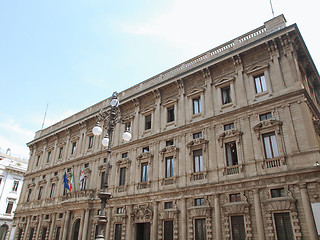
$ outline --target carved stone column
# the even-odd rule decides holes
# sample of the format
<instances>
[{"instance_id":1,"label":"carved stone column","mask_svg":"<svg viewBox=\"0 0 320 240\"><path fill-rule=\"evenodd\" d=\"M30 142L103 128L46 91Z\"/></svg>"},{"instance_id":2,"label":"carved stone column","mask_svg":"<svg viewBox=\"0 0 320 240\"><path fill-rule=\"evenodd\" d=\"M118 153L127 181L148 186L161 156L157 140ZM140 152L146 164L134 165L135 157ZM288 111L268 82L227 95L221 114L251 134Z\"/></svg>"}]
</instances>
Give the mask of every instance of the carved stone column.
<instances>
[{"instance_id":1,"label":"carved stone column","mask_svg":"<svg viewBox=\"0 0 320 240\"><path fill-rule=\"evenodd\" d=\"M89 221L89 216L90 210L88 209L85 210L84 222L82 234L82 240L86 240L87 238L87 233Z\"/></svg>"},{"instance_id":2,"label":"carved stone column","mask_svg":"<svg viewBox=\"0 0 320 240\"><path fill-rule=\"evenodd\" d=\"M132 240L133 238L133 234L132 230L133 228L133 224L131 215L133 210L133 206L131 204L129 207L128 205L128 210L127 214L128 218L126 226L126 239L128 240Z\"/></svg>"},{"instance_id":3,"label":"carved stone column","mask_svg":"<svg viewBox=\"0 0 320 240\"><path fill-rule=\"evenodd\" d=\"M62 240L67 240L68 227L69 223L70 214L70 210L69 209L66 213L65 221L63 227L63 233ZM38 239L37 237L36 239Z\"/></svg>"},{"instance_id":4,"label":"carved stone column","mask_svg":"<svg viewBox=\"0 0 320 240\"><path fill-rule=\"evenodd\" d=\"M221 226L221 218L220 205L219 196L217 193L214 197L215 214L216 233L216 238L217 240L221 240L222 239Z\"/></svg>"},{"instance_id":5,"label":"carved stone column","mask_svg":"<svg viewBox=\"0 0 320 240\"><path fill-rule=\"evenodd\" d=\"M182 200L181 198L181 219L180 223L181 235L181 239L187 239L187 199L183 198Z\"/></svg>"},{"instance_id":6,"label":"carved stone column","mask_svg":"<svg viewBox=\"0 0 320 240\"><path fill-rule=\"evenodd\" d=\"M263 240L265 239L264 232L262 216L261 208L261 204L259 195L259 191L258 189L254 189L253 191L254 197L254 205L256 218L257 230L258 234L258 238L259 240Z\"/></svg>"},{"instance_id":7,"label":"carved stone column","mask_svg":"<svg viewBox=\"0 0 320 240\"><path fill-rule=\"evenodd\" d=\"M309 197L308 195L307 186L306 184L302 184L298 187L300 187L300 191L301 195L302 203L305 215L307 225L310 237L309 239L312 240L317 240L318 238L318 236L315 223L311 206Z\"/></svg>"},{"instance_id":8,"label":"carved stone column","mask_svg":"<svg viewBox=\"0 0 320 240\"><path fill-rule=\"evenodd\" d=\"M42 220L43 216L41 215L39 215L39 221L37 225L37 230L35 239L39 239L39 236L42 225Z\"/></svg>"},{"instance_id":9,"label":"carved stone column","mask_svg":"<svg viewBox=\"0 0 320 240\"><path fill-rule=\"evenodd\" d=\"M25 233L23 239L26 240L27 238L28 231L31 219L31 216L28 216L27 218L27 222L25 230Z\"/></svg>"},{"instance_id":10,"label":"carved stone column","mask_svg":"<svg viewBox=\"0 0 320 240\"><path fill-rule=\"evenodd\" d=\"M56 214L54 214L56 213L52 214L52 220L51 225L49 231L48 239L52 239L53 234L55 225L56 218Z\"/></svg>"},{"instance_id":11,"label":"carved stone column","mask_svg":"<svg viewBox=\"0 0 320 240\"><path fill-rule=\"evenodd\" d=\"M106 240L110 239L111 222L112 218L111 220L112 214L112 207L108 207L107 210L107 223L105 233L105 238Z\"/></svg>"},{"instance_id":12,"label":"carved stone column","mask_svg":"<svg viewBox=\"0 0 320 240\"><path fill-rule=\"evenodd\" d=\"M152 239L156 240L158 235L158 202L156 201L154 202L153 211L154 212L153 215L152 232Z\"/></svg>"}]
</instances>

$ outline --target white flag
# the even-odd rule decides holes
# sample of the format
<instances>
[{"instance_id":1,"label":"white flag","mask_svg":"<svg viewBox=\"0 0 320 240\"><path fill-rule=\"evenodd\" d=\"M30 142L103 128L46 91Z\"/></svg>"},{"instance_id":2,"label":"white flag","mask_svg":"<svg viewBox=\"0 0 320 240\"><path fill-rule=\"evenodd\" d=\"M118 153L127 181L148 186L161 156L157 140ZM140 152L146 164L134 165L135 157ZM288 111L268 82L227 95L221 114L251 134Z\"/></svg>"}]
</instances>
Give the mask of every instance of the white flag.
<instances>
[{"instance_id":1,"label":"white flag","mask_svg":"<svg viewBox=\"0 0 320 240\"><path fill-rule=\"evenodd\" d=\"M82 189L82 185L85 177L84 174L84 169L82 166L82 171L81 171L79 184L81 191Z\"/></svg>"}]
</instances>

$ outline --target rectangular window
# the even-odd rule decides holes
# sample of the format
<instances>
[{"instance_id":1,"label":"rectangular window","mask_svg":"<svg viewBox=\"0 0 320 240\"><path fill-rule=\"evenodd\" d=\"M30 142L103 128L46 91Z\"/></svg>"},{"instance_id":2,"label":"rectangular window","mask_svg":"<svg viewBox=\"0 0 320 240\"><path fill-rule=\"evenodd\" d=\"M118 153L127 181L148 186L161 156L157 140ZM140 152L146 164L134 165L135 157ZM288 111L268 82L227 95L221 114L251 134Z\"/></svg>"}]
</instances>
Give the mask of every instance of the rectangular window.
<instances>
[{"instance_id":1,"label":"rectangular window","mask_svg":"<svg viewBox=\"0 0 320 240\"><path fill-rule=\"evenodd\" d=\"M76 151L76 142L73 142L72 144L71 155L74 155Z\"/></svg>"},{"instance_id":2,"label":"rectangular window","mask_svg":"<svg viewBox=\"0 0 320 240\"><path fill-rule=\"evenodd\" d=\"M126 152L124 153L122 153L122 158L127 158L128 157L128 153Z\"/></svg>"},{"instance_id":3,"label":"rectangular window","mask_svg":"<svg viewBox=\"0 0 320 240\"><path fill-rule=\"evenodd\" d=\"M141 166L141 182L147 182L148 180L148 163L142 163Z\"/></svg>"},{"instance_id":4,"label":"rectangular window","mask_svg":"<svg viewBox=\"0 0 320 240\"><path fill-rule=\"evenodd\" d=\"M126 170L126 167L122 167L121 169L120 167L120 173L119 186L121 186L125 185Z\"/></svg>"},{"instance_id":5,"label":"rectangular window","mask_svg":"<svg viewBox=\"0 0 320 240\"><path fill-rule=\"evenodd\" d=\"M7 205L6 212L4 213L9 214L11 214L13 207L13 203L14 205L13 201L9 201Z\"/></svg>"},{"instance_id":6,"label":"rectangular window","mask_svg":"<svg viewBox=\"0 0 320 240\"><path fill-rule=\"evenodd\" d=\"M267 91L266 81L265 78L264 74L260 74L260 75L254 77L255 85L256 93L260 93L266 91Z\"/></svg>"},{"instance_id":7,"label":"rectangular window","mask_svg":"<svg viewBox=\"0 0 320 240\"><path fill-rule=\"evenodd\" d=\"M166 147L174 145L174 141L173 140L170 140L166 141Z\"/></svg>"},{"instance_id":8,"label":"rectangular window","mask_svg":"<svg viewBox=\"0 0 320 240\"><path fill-rule=\"evenodd\" d=\"M194 166L194 170L195 174L197 172L202 172L203 170L203 162L202 149L198 150L193 151L193 156Z\"/></svg>"},{"instance_id":9,"label":"rectangular window","mask_svg":"<svg viewBox=\"0 0 320 240\"><path fill-rule=\"evenodd\" d=\"M13 192L17 192L19 183L19 181L14 180L13 186L12 189Z\"/></svg>"},{"instance_id":10,"label":"rectangular window","mask_svg":"<svg viewBox=\"0 0 320 240\"><path fill-rule=\"evenodd\" d=\"M231 220L232 234L232 239L246 239L245 230L244 219L242 215L240 216L231 216Z\"/></svg>"},{"instance_id":11,"label":"rectangular window","mask_svg":"<svg viewBox=\"0 0 320 240\"><path fill-rule=\"evenodd\" d=\"M164 204L164 208L167 209L172 209L173 207L173 202L165 202Z\"/></svg>"},{"instance_id":12,"label":"rectangular window","mask_svg":"<svg viewBox=\"0 0 320 240\"><path fill-rule=\"evenodd\" d=\"M204 203L204 198L198 198L194 199L194 206L202 206Z\"/></svg>"},{"instance_id":13,"label":"rectangular window","mask_svg":"<svg viewBox=\"0 0 320 240\"><path fill-rule=\"evenodd\" d=\"M118 207L120 208L117 208L116 212L117 214L121 214L124 213L124 208L122 207Z\"/></svg>"},{"instance_id":14,"label":"rectangular window","mask_svg":"<svg viewBox=\"0 0 320 240\"><path fill-rule=\"evenodd\" d=\"M271 196L272 198L285 197L285 189L283 188L277 188L275 189L271 189Z\"/></svg>"},{"instance_id":15,"label":"rectangular window","mask_svg":"<svg viewBox=\"0 0 320 240\"><path fill-rule=\"evenodd\" d=\"M294 239L290 215L287 211L286 213L274 213L275 224L276 226L277 239L280 240L285 240Z\"/></svg>"},{"instance_id":16,"label":"rectangular window","mask_svg":"<svg viewBox=\"0 0 320 240\"><path fill-rule=\"evenodd\" d=\"M201 138L202 136L202 132L197 132L199 133L194 133L193 135L193 139Z\"/></svg>"},{"instance_id":17,"label":"rectangular window","mask_svg":"<svg viewBox=\"0 0 320 240\"><path fill-rule=\"evenodd\" d=\"M61 227L57 227L56 229L55 240L59 240L60 235Z\"/></svg>"},{"instance_id":18,"label":"rectangular window","mask_svg":"<svg viewBox=\"0 0 320 240\"><path fill-rule=\"evenodd\" d=\"M28 192L26 202L29 202L30 201L30 197L32 192L32 189L28 189Z\"/></svg>"},{"instance_id":19,"label":"rectangular window","mask_svg":"<svg viewBox=\"0 0 320 240\"><path fill-rule=\"evenodd\" d=\"M168 122L173 122L175 120L174 116L175 118L174 113L174 107L169 107L171 108L167 108L167 122L170 123Z\"/></svg>"},{"instance_id":20,"label":"rectangular window","mask_svg":"<svg viewBox=\"0 0 320 240\"><path fill-rule=\"evenodd\" d=\"M93 136L90 136L89 138L88 149L92 149L93 145L93 140L94 140Z\"/></svg>"},{"instance_id":21,"label":"rectangular window","mask_svg":"<svg viewBox=\"0 0 320 240\"><path fill-rule=\"evenodd\" d=\"M166 160L166 172L165 177L168 178L173 177L174 175L173 157L167 157Z\"/></svg>"},{"instance_id":22,"label":"rectangular window","mask_svg":"<svg viewBox=\"0 0 320 240\"><path fill-rule=\"evenodd\" d=\"M115 233L114 240L121 240L122 238L122 224L115 224Z\"/></svg>"},{"instance_id":23,"label":"rectangular window","mask_svg":"<svg viewBox=\"0 0 320 240\"><path fill-rule=\"evenodd\" d=\"M82 191L86 189L86 184L88 179L87 176L85 176L82 181L80 185L80 191Z\"/></svg>"},{"instance_id":24,"label":"rectangular window","mask_svg":"<svg viewBox=\"0 0 320 240\"><path fill-rule=\"evenodd\" d=\"M231 143L226 143L225 146L226 150L226 154L227 166L233 166L238 165L237 151L236 146L236 142L229 142Z\"/></svg>"},{"instance_id":25,"label":"rectangular window","mask_svg":"<svg viewBox=\"0 0 320 240\"><path fill-rule=\"evenodd\" d=\"M171 220L167 221L165 221L163 222L164 232L163 230L164 234L164 238L162 239L167 240L173 240L173 221Z\"/></svg>"},{"instance_id":26,"label":"rectangular window","mask_svg":"<svg viewBox=\"0 0 320 240\"><path fill-rule=\"evenodd\" d=\"M225 131L229 130L234 129L234 123L228 123L230 124L225 124L224 127L224 131Z\"/></svg>"},{"instance_id":27,"label":"rectangular window","mask_svg":"<svg viewBox=\"0 0 320 240\"><path fill-rule=\"evenodd\" d=\"M195 219L195 239L200 240L204 240L208 239L206 237L206 219L204 218L200 218L202 219Z\"/></svg>"},{"instance_id":28,"label":"rectangular window","mask_svg":"<svg viewBox=\"0 0 320 240\"><path fill-rule=\"evenodd\" d=\"M55 183L52 183L51 187L50 194L49 198L53 198L54 194L55 187Z\"/></svg>"},{"instance_id":29,"label":"rectangular window","mask_svg":"<svg viewBox=\"0 0 320 240\"><path fill-rule=\"evenodd\" d=\"M230 202L240 202L241 201L241 197L240 193L235 193L237 194L230 194L229 197Z\"/></svg>"},{"instance_id":30,"label":"rectangular window","mask_svg":"<svg viewBox=\"0 0 320 240\"><path fill-rule=\"evenodd\" d=\"M43 187L44 186L40 186L38 196L38 200L40 200L42 195Z\"/></svg>"},{"instance_id":31,"label":"rectangular window","mask_svg":"<svg viewBox=\"0 0 320 240\"><path fill-rule=\"evenodd\" d=\"M143 153L149 152L150 148L149 150L149 147L143 147L142 150Z\"/></svg>"},{"instance_id":32,"label":"rectangular window","mask_svg":"<svg viewBox=\"0 0 320 240\"><path fill-rule=\"evenodd\" d=\"M232 102L231 93L230 86L228 86L226 87L221 89L222 99L222 104L227 104Z\"/></svg>"},{"instance_id":33,"label":"rectangular window","mask_svg":"<svg viewBox=\"0 0 320 240\"><path fill-rule=\"evenodd\" d=\"M274 132L266 134L262 134L264 147L265 152L265 156L267 160L268 159L279 157L278 147L277 146L276 137Z\"/></svg>"},{"instance_id":34,"label":"rectangular window","mask_svg":"<svg viewBox=\"0 0 320 240\"><path fill-rule=\"evenodd\" d=\"M198 98L196 98L192 99L193 107L193 114L197 114L201 112L201 100L199 96Z\"/></svg>"},{"instance_id":35,"label":"rectangular window","mask_svg":"<svg viewBox=\"0 0 320 240\"><path fill-rule=\"evenodd\" d=\"M30 231L29 236L29 240L32 240L33 239L34 229L35 228L31 228Z\"/></svg>"},{"instance_id":36,"label":"rectangular window","mask_svg":"<svg viewBox=\"0 0 320 240\"><path fill-rule=\"evenodd\" d=\"M63 147L60 147L59 150L58 159L61 159L62 157L63 151Z\"/></svg>"},{"instance_id":37,"label":"rectangular window","mask_svg":"<svg viewBox=\"0 0 320 240\"><path fill-rule=\"evenodd\" d=\"M38 155L37 158L36 166L40 165L39 164L40 159L40 155Z\"/></svg>"},{"instance_id":38,"label":"rectangular window","mask_svg":"<svg viewBox=\"0 0 320 240\"><path fill-rule=\"evenodd\" d=\"M147 130L151 129L151 114L146 116L145 117L145 130Z\"/></svg>"},{"instance_id":39,"label":"rectangular window","mask_svg":"<svg viewBox=\"0 0 320 240\"><path fill-rule=\"evenodd\" d=\"M131 132L131 123L132 122L128 121L126 122L125 123L125 129L126 131Z\"/></svg>"},{"instance_id":40,"label":"rectangular window","mask_svg":"<svg viewBox=\"0 0 320 240\"><path fill-rule=\"evenodd\" d=\"M51 156L51 152L50 150L47 154L47 163L50 162Z\"/></svg>"},{"instance_id":41,"label":"rectangular window","mask_svg":"<svg viewBox=\"0 0 320 240\"><path fill-rule=\"evenodd\" d=\"M45 240L46 238L47 228L45 227L43 227L42 231L41 240Z\"/></svg>"},{"instance_id":42,"label":"rectangular window","mask_svg":"<svg viewBox=\"0 0 320 240\"><path fill-rule=\"evenodd\" d=\"M271 112L270 112L263 114L259 115L259 117L260 121L264 121L265 120L273 118L272 117L272 116Z\"/></svg>"}]
</instances>

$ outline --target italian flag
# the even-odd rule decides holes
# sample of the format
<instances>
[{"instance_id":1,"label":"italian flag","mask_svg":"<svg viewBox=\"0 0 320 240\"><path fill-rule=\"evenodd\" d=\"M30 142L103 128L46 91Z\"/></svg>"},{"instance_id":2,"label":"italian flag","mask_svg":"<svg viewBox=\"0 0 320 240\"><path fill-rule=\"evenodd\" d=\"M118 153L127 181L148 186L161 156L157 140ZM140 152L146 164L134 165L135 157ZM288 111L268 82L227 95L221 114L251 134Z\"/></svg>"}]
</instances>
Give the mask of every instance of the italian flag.
<instances>
[{"instance_id":1,"label":"italian flag","mask_svg":"<svg viewBox=\"0 0 320 240\"><path fill-rule=\"evenodd\" d=\"M71 179L69 189L70 187L70 192L72 190L74 183L74 170L73 170Z\"/></svg>"}]
</instances>

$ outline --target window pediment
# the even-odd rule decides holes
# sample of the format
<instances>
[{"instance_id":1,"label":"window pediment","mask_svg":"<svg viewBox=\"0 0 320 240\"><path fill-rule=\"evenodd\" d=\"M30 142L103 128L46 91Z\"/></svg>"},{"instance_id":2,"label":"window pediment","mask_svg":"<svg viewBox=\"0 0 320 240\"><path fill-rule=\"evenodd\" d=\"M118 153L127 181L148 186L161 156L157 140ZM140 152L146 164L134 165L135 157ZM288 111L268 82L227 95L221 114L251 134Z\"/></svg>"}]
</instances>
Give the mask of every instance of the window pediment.
<instances>
[{"instance_id":1,"label":"window pediment","mask_svg":"<svg viewBox=\"0 0 320 240\"><path fill-rule=\"evenodd\" d=\"M146 115L154 111L155 110L155 106L151 106L144 108L141 112L142 115Z\"/></svg>"},{"instance_id":2,"label":"window pediment","mask_svg":"<svg viewBox=\"0 0 320 240\"><path fill-rule=\"evenodd\" d=\"M42 180L40 180L39 183L40 186L44 185L48 182L44 179Z\"/></svg>"},{"instance_id":3,"label":"window pediment","mask_svg":"<svg viewBox=\"0 0 320 240\"><path fill-rule=\"evenodd\" d=\"M167 99L163 104L164 108L165 107L172 105L174 105L177 101L178 103L178 99L174 98L169 98L171 99Z\"/></svg>"},{"instance_id":4,"label":"window pediment","mask_svg":"<svg viewBox=\"0 0 320 240\"><path fill-rule=\"evenodd\" d=\"M261 131L266 130L273 130L277 132L277 134L280 134L281 132L281 127L283 123L284 122L274 119L269 119L260 122L252 128L257 135L258 140L259 139L261 134Z\"/></svg>"},{"instance_id":5,"label":"window pediment","mask_svg":"<svg viewBox=\"0 0 320 240\"><path fill-rule=\"evenodd\" d=\"M269 210L267 211L275 211L292 210L296 210L296 199L288 197L284 197L280 198L272 198L268 199L261 203Z\"/></svg>"},{"instance_id":6,"label":"window pediment","mask_svg":"<svg viewBox=\"0 0 320 240\"><path fill-rule=\"evenodd\" d=\"M197 138L192 140L188 143L187 143L186 147L189 148L189 154L191 154L193 149L198 147L201 148L205 151L206 151L206 146L209 141L204 139L205 138Z\"/></svg>"},{"instance_id":7,"label":"window pediment","mask_svg":"<svg viewBox=\"0 0 320 240\"><path fill-rule=\"evenodd\" d=\"M36 155L40 155L44 152L43 151L42 149L38 149L36 152Z\"/></svg>"},{"instance_id":8,"label":"window pediment","mask_svg":"<svg viewBox=\"0 0 320 240\"><path fill-rule=\"evenodd\" d=\"M64 147L62 146L66 145L66 141L64 140L62 141L60 141L57 146L60 147Z\"/></svg>"},{"instance_id":9,"label":"window pediment","mask_svg":"<svg viewBox=\"0 0 320 240\"><path fill-rule=\"evenodd\" d=\"M164 160L164 157L170 155L172 155L175 159L176 157L176 156L179 150L180 149L175 146L168 146L160 150L160 153L162 157L162 160Z\"/></svg>"},{"instance_id":10,"label":"window pediment","mask_svg":"<svg viewBox=\"0 0 320 240\"><path fill-rule=\"evenodd\" d=\"M226 76L220 79L215 83L215 87L220 87L221 85L230 84L230 82L234 81L235 80L235 76Z\"/></svg>"},{"instance_id":11,"label":"window pediment","mask_svg":"<svg viewBox=\"0 0 320 240\"><path fill-rule=\"evenodd\" d=\"M59 177L57 176L53 176L50 180L51 184L52 183L59 181Z\"/></svg>"},{"instance_id":12,"label":"window pediment","mask_svg":"<svg viewBox=\"0 0 320 240\"><path fill-rule=\"evenodd\" d=\"M191 90L187 95L187 97L193 97L193 96L202 94L204 92L204 88L198 88Z\"/></svg>"},{"instance_id":13,"label":"window pediment","mask_svg":"<svg viewBox=\"0 0 320 240\"><path fill-rule=\"evenodd\" d=\"M34 188L36 184L34 183L30 183L29 185L28 183L28 188Z\"/></svg>"},{"instance_id":14,"label":"window pediment","mask_svg":"<svg viewBox=\"0 0 320 240\"><path fill-rule=\"evenodd\" d=\"M75 142L79 140L80 138L80 136L78 135L74 135L76 136L72 136L70 140L71 142Z\"/></svg>"},{"instance_id":15,"label":"window pediment","mask_svg":"<svg viewBox=\"0 0 320 240\"><path fill-rule=\"evenodd\" d=\"M141 160L139 161L145 160L149 160L153 159L154 155L149 152L143 152L145 153L141 153L141 154L137 156L137 160Z\"/></svg>"},{"instance_id":16,"label":"window pediment","mask_svg":"<svg viewBox=\"0 0 320 240\"><path fill-rule=\"evenodd\" d=\"M133 210L131 214L130 214L133 221L134 222L146 222L152 220L153 216L153 213L151 209L150 210L148 206L139 206Z\"/></svg>"},{"instance_id":17,"label":"window pediment","mask_svg":"<svg viewBox=\"0 0 320 240\"><path fill-rule=\"evenodd\" d=\"M252 74L263 70L269 67L269 65L267 64L258 64L260 65L256 65L248 69L247 74Z\"/></svg>"},{"instance_id":18,"label":"window pediment","mask_svg":"<svg viewBox=\"0 0 320 240\"><path fill-rule=\"evenodd\" d=\"M119 159L116 163L116 164L118 167L123 166L124 166L128 167L131 163L132 161L128 158L121 158L123 159Z\"/></svg>"},{"instance_id":19,"label":"window pediment","mask_svg":"<svg viewBox=\"0 0 320 240\"><path fill-rule=\"evenodd\" d=\"M240 137L241 137L243 133L241 131L234 129L229 130L225 131L218 136L218 140L220 144L220 147L223 147L223 143L228 140L233 138L234 139L238 139L238 143L240 139Z\"/></svg>"},{"instance_id":20,"label":"window pediment","mask_svg":"<svg viewBox=\"0 0 320 240\"><path fill-rule=\"evenodd\" d=\"M244 201L242 202L232 203L228 203L224 205L223 206L224 211L229 215L234 214L238 214L249 213L250 211L250 204Z\"/></svg>"}]
</instances>

